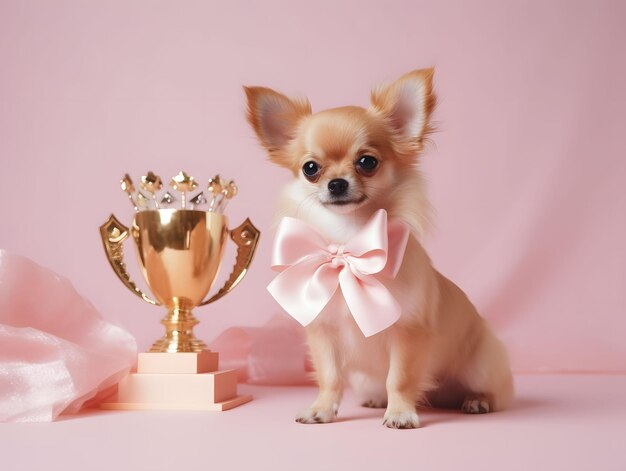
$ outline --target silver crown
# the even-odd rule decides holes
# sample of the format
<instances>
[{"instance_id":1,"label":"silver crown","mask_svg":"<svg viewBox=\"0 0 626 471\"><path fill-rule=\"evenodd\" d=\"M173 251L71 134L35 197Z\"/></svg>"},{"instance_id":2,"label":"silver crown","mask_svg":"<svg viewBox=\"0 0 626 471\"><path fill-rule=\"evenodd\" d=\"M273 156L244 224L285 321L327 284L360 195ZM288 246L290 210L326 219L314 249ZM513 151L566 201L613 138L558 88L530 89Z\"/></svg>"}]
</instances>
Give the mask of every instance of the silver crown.
<instances>
[{"instance_id":1,"label":"silver crown","mask_svg":"<svg viewBox=\"0 0 626 471\"><path fill-rule=\"evenodd\" d=\"M196 180L185 172L181 171L171 179L169 185L170 189L164 189L161 177L150 171L145 175L141 177L139 189L136 188L130 176L126 173L120 182L121 188L127 195L136 212L147 210L162 209L187 209L223 213L230 199L237 195L238 189L233 180L227 182L218 175L209 179L206 189L200 189Z\"/></svg>"}]
</instances>

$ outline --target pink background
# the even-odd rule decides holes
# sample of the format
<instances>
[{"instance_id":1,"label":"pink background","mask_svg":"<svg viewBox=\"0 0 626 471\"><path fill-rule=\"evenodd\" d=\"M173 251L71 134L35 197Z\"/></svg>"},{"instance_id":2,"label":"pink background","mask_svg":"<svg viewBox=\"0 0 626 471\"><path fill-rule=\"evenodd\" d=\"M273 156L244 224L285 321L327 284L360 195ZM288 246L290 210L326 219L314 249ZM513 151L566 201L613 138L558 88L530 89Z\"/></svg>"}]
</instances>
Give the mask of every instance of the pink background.
<instances>
[{"instance_id":1,"label":"pink background","mask_svg":"<svg viewBox=\"0 0 626 471\"><path fill-rule=\"evenodd\" d=\"M269 270L270 224L278 186L289 179L288 173L269 164L244 119L243 84L269 86L289 94L307 94L315 110L347 104L367 105L371 86L415 68L435 65L440 104L435 116L440 131L423 159L438 226L426 243L436 266L463 287L508 345L516 372L571 371L626 372L626 154L626 114L625 7L623 2L463 2L367 1L325 2L135 2L0 1L0 247L22 254L69 277L105 316L132 331L142 349L161 334L160 311L139 301L120 284L106 262L97 229L112 211L128 225L133 213L117 182L126 171L136 177L151 169L167 178L183 168L203 181L217 172L236 179L242 191L228 211L234 225L248 215L265 234L251 272L234 294L199 312L198 334L209 341L231 325L261 325L280 310L264 289L274 274ZM138 278L133 258L128 263Z\"/></svg>"}]
</instances>

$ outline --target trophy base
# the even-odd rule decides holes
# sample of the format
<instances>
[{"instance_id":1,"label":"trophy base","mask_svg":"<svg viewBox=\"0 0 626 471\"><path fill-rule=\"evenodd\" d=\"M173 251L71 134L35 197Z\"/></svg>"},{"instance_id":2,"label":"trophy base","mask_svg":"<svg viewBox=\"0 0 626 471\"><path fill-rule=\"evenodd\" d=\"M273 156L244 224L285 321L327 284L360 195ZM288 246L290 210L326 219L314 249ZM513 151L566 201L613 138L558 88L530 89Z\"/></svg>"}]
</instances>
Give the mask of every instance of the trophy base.
<instances>
[{"instance_id":1,"label":"trophy base","mask_svg":"<svg viewBox=\"0 0 626 471\"><path fill-rule=\"evenodd\" d=\"M100 404L101 409L110 410L185 410L208 411L226 411L234 408L251 401L254 397L251 395L241 395L229 400L218 403L192 404L176 403L134 403L112 402Z\"/></svg>"},{"instance_id":2,"label":"trophy base","mask_svg":"<svg viewBox=\"0 0 626 471\"><path fill-rule=\"evenodd\" d=\"M206 350L196 353L139 353L137 372L128 374L119 384L116 401L101 404L101 409L116 410L200 410L223 411L231 409L252 400L252 395L237 395L237 374L235 370L218 371L218 353Z\"/></svg>"}]
</instances>

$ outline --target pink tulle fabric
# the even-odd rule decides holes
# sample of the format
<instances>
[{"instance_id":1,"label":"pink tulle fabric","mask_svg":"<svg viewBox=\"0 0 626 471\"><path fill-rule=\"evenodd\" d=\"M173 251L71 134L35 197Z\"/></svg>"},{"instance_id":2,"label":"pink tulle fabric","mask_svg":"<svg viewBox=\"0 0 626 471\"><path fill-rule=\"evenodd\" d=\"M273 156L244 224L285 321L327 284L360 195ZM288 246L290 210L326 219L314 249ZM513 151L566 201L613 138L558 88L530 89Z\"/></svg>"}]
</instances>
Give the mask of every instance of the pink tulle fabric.
<instances>
[{"instance_id":1,"label":"pink tulle fabric","mask_svg":"<svg viewBox=\"0 0 626 471\"><path fill-rule=\"evenodd\" d=\"M89 302L79 295L68 280L26 258L0 250L0 422L11 421L31 422L52 420L62 413L75 413L88 402L94 403L107 396L118 381L126 375L136 358L136 343L134 337L123 329L107 322Z\"/></svg>"},{"instance_id":2,"label":"pink tulle fabric","mask_svg":"<svg viewBox=\"0 0 626 471\"><path fill-rule=\"evenodd\" d=\"M304 330L296 321L285 314L277 314L264 325L259 327L235 327L228 329L218 336L210 345L211 350L218 351L220 355L220 369L236 369L238 373L238 381L252 384L275 385L293 385L310 384L312 380L311 373L312 369L306 344Z\"/></svg>"}]
</instances>

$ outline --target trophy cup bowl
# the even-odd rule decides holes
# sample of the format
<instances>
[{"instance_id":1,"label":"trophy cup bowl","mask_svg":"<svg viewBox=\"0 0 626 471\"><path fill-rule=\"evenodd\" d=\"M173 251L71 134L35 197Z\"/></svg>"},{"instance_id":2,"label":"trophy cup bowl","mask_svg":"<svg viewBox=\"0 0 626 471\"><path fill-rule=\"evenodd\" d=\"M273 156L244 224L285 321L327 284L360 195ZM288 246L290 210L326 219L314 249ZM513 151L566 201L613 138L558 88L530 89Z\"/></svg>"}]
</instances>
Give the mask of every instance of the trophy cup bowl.
<instances>
[{"instance_id":1,"label":"trophy cup bowl","mask_svg":"<svg viewBox=\"0 0 626 471\"><path fill-rule=\"evenodd\" d=\"M136 295L151 304L164 306L169 311L161 322L166 328L165 336L152 345L149 352L200 352L206 349L205 343L193 336L193 328L198 322L192 314L193 308L211 303L230 292L244 277L252 260L260 234L249 219L230 232L227 227L228 221L226 216L217 212L188 209L153 209L136 212L130 231L113 214L100 228L101 236L108 259L114 271L123 283ZM131 234L136 246L141 271L156 300L149 297L131 280L124 263L122 243ZM212 297L204 299L211 288L219 272L229 234L237 246L237 254L234 269L223 287Z\"/></svg>"}]
</instances>

